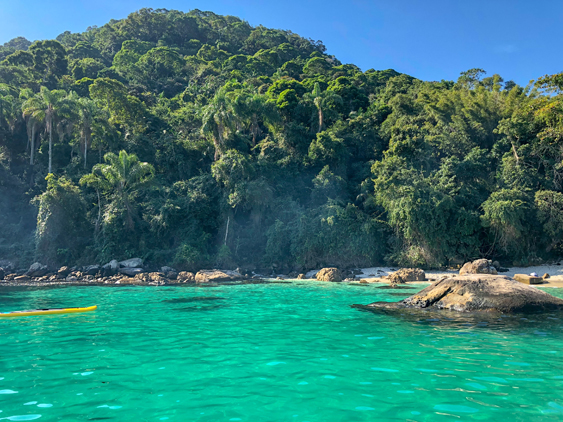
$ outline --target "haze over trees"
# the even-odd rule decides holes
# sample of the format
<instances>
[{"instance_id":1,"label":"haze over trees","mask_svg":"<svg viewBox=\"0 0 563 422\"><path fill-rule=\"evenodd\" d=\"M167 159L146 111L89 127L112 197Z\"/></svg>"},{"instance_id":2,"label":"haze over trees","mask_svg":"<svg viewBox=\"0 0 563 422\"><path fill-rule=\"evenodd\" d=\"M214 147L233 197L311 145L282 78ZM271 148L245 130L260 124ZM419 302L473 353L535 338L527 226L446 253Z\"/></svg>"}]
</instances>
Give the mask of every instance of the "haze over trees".
<instances>
[{"instance_id":1,"label":"haze over trees","mask_svg":"<svg viewBox=\"0 0 563 422\"><path fill-rule=\"evenodd\" d=\"M182 269L222 266L301 271L328 265L345 267L381 264L439 267L481 257L525 264L561 256L563 243L563 74L543 77L526 88L479 69L464 71L457 81L426 82L392 70L362 70L327 54L323 44L286 31L251 26L239 18L194 10L189 12L143 9L125 18L79 33L64 32L54 40L30 42L19 36L0 47L0 257L26 264L34 260L52 264L84 264L138 256L156 264L171 264Z\"/></svg>"}]
</instances>

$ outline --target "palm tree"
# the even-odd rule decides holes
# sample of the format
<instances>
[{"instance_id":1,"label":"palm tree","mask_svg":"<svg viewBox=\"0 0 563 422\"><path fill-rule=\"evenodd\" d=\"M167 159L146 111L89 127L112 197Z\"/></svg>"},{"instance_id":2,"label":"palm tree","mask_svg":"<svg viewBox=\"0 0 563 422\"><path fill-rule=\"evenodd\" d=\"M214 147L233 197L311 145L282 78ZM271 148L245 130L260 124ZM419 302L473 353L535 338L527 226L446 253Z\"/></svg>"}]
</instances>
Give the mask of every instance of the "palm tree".
<instances>
[{"instance_id":1,"label":"palm tree","mask_svg":"<svg viewBox=\"0 0 563 422\"><path fill-rule=\"evenodd\" d=\"M80 180L80 184L89 186L95 189L96 191L98 202L98 215L95 226L95 236L99 233L101 223L102 213L102 202L101 193L104 191L108 191L113 187L103 175L99 167L94 169L91 173L83 176Z\"/></svg>"},{"instance_id":2,"label":"palm tree","mask_svg":"<svg viewBox=\"0 0 563 422\"><path fill-rule=\"evenodd\" d=\"M66 93L64 90L55 90L51 91L43 86L38 94L30 98L24 103L23 112L24 117L30 117L38 122L44 123L49 135L49 163L48 172L52 174L52 146L53 142L52 138L53 128L56 123L59 113L64 104Z\"/></svg>"},{"instance_id":3,"label":"palm tree","mask_svg":"<svg viewBox=\"0 0 563 422\"><path fill-rule=\"evenodd\" d=\"M117 155L111 152L105 154L104 159L107 164L99 164L95 165L92 171L96 178L102 178L98 183L100 187L111 187L114 196L126 210L127 216L127 223L130 230L134 229L134 222L133 218L134 214L131 202L132 197L136 190L149 182L154 176L154 169L152 165L148 163L139 161L138 157L134 154L129 154L123 150ZM83 182L88 184L88 179Z\"/></svg>"},{"instance_id":4,"label":"palm tree","mask_svg":"<svg viewBox=\"0 0 563 422\"><path fill-rule=\"evenodd\" d=\"M83 145L84 169L87 169L87 157L88 149L91 144L92 133L94 120L97 115L99 110L93 101L87 98L80 98L78 101L81 130L80 128L81 136L81 142Z\"/></svg>"},{"instance_id":5,"label":"palm tree","mask_svg":"<svg viewBox=\"0 0 563 422\"><path fill-rule=\"evenodd\" d=\"M35 142L36 134L40 128L41 122L34 118L29 110L31 106L30 99L33 98L34 94L32 90L27 88L20 91L20 97L23 101L22 106L22 116L24 119L26 124L28 139L28 143L30 147L30 166L34 165Z\"/></svg>"},{"instance_id":6,"label":"palm tree","mask_svg":"<svg viewBox=\"0 0 563 422\"><path fill-rule=\"evenodd\" d=\"M215 146L215 151L214 160L217 161L222 153L224 142L224 138L235 125L235 115L231 98L223 90L219 90L211 102L202 109L202 125L201 132L205 135L211 135Z\"/></svg>"},{"instance_id":7,"label":"palm tree","mask_svg":"<svg viewBox=\"0 0 563 422\"><path fill-rule=\"evenodd\" d=\"M337 103L338 104L342 104L342 97L332 91L327 90L322 93L318 82L316 82L313 89L312 93L305 95L313 101L317 109L318 119L318 128L317 133L319 133L323 130L324 124L324 110L327 106L329 102Z\"/></svg>"},{"instance_id":8,"label":"palm tree","mask_svg":"<svg viewBox=\"0 0 563 422\"><path fill-rule=\"evenodd\" d=\"M234 104L234 110L239 117L248 127L252 135L252 145L255 146L256 144L257 137L261 135L262 131L260 127L260 122L267 124L274 124L280 121L280 117L273 103L269 102L264 95L243 93L236 97Z\"/></svg>"},{"instance_id":9,"label":"palm tree","mask_svg":"<svg viewBox=\"0 0 563 422\"><path fill-rule=\"evenodd\" d=\"M63 143L65 135L69 135L72 133L75 123L79 120L78 103L80 97L73 91L72 91L61 100L56 117L56 127L59 143Z\"/></svg>"}]
</instances>

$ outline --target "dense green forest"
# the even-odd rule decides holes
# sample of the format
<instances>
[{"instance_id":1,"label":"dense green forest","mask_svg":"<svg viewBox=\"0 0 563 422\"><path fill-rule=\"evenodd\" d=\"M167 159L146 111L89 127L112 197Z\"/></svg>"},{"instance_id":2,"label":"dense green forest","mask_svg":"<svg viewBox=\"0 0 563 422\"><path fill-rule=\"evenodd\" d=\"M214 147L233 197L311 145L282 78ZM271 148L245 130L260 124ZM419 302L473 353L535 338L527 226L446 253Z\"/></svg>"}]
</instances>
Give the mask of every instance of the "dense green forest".
<instances>
[{"instance_id":1,"label":"dense green forest","mask_svg":"<svg viewBox=\"0 0 563 422\"><path fill-rule=\"evenodd\" d=\"M15 260L21 267L35 260L53 265L101 263L137 255L152 263L172 265L180 269L237 266L250 269L303 270L329 265L347 267L389 264L440 268L480 257L525 264L558 257L563 253L563 74L542 77L526 88L475 68L462 73L457 81L426 82L392 70L362 70L327 54L323 44L287 31L252 26L239 18L194 10L190 12L144 9L82 33L65 32L53 40L31 42L19 36L0 47L0 258Z\"/></svg>"}]
</instances>

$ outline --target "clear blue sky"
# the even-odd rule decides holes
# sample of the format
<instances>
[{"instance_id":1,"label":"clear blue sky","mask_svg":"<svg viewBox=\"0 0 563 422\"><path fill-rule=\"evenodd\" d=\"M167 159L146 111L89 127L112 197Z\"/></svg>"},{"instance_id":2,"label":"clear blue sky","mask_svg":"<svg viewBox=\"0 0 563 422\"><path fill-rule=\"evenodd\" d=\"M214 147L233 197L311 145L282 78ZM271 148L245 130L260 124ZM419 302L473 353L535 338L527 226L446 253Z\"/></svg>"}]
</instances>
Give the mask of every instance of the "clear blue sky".
<instances>
[{"instance_id":1,"label":"clear blue sky","mask_svg":"<svg viewBox=\"0 0 563 422\"><path fill-rule=\"evenodd\" d=\"M392 68L425 80L456 79L460 72L475 67L484 68L490 76L495 73L524 85L543 74L563 72L561 49L563 38L563 0L557 0L446 0L309 0L258 1L250 0L184 0L51 0L0 0L0 44L20 35L32 40L53 38L66 30L81 32L91 25L102 25L111 19L120 19L143 7L174 9L185 11L197 9L238 16L254 26L261 24L268 27L290 30L305 37L322 40L330 53L335 55L344 63L354 63L364 70Z\"/></svg>"}]
</instances>

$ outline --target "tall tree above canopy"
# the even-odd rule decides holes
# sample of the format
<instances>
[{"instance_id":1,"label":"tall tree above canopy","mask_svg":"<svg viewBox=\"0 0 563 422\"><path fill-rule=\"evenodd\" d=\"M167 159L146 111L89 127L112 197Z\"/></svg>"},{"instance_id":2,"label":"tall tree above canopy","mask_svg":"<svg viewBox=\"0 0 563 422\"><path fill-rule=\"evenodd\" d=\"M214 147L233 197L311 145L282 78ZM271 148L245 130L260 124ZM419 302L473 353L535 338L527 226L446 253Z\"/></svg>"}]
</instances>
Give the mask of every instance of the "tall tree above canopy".
<instances>
[{"instance_id":1,"label":"tall tree above canopy","mask_svg":"<svg viewBox=\"0 0 563 422\"><path fill-rule=\"evenodd\" d=\"M54 88L59 79L68 72L68 64L67 53L65 49L58 41L50 40L46 40L44 41L37 41L30 46L28 51L33 55L34 61L34 70L40 74L43 83L48 85L52 88Z\"/></svg>"},{"instance_id":2,"label":"tall tree above canopy","mask_svg":"<svg viewBox=\"0 0 563 422\"><path fill-rule=\"evenodd\" d=\"M34 121L44 123L49 135L49 158L48 173L52 173L52 160L53 130L57 123L57 119L61 110L65 106L64 101L67 94L62 90L55 90L51 91L45 87L41 87L40 92L26 101L24 104L23 116L32 118Z\"/></svg>"},{"instance_id":3,"label":"tall tree above canopy","mask_svg":"<svg viewBox=\"0 0 563 422\"><path fill-rule=\"evenodd\" d=\"M244 91L236 94L234 102L234 112L238 115L240 120L247 126L252 136L252 145L255 146L257 141L258 136L262 135L262 130L259 124L273 125L280 122L280 117L274 103L268 99L265 95L251 93Z\"/></svg>"},{"instance_id":4,"label":"tall tree above canopy","mask_svg":"<svg viewBox=\"0 0 563 422\"><path fill-rule=\"evenodd\" d=\"M225 138L228 134L235 126L236 114L233 106L232 95L227 94L224 89L220 89L213 99L202 111L202 126L201 130L202 134L211 136L215 147L215 151L214 160L217 161L223 152Z\"/></svg>"}]
</instances>

